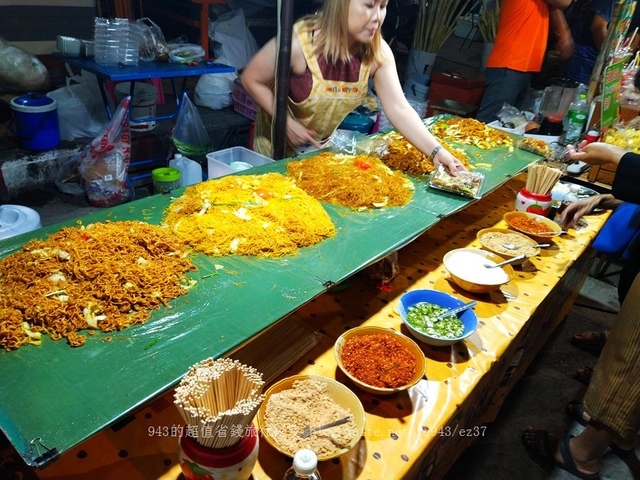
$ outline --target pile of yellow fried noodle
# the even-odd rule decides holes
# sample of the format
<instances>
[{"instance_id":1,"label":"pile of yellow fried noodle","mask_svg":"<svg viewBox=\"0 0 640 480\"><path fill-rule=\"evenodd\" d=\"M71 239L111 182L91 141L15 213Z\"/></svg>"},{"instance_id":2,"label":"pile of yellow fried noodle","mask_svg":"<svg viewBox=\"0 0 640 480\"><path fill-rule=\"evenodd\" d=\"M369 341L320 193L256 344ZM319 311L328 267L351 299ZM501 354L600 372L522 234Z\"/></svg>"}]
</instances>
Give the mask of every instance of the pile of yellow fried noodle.
<instances>
[{"instance_id":1,"label":"pile of yellow fried noodle","mask_svg":"<svg viewBox=\"0 0 640 480\"><path fill-rule=\"evenodd\" d=\"M174 201L167 209L165 221L172 231L196 250L215 256L238 254L265 257L274 257L296 254L299 248L314 245L334 235L336 230L329 216L320 203L295 185L292 180L279 173L270 173L262 175L232 175L204 182L188 187L182 196Z\"/></svg>"}]
</instances>

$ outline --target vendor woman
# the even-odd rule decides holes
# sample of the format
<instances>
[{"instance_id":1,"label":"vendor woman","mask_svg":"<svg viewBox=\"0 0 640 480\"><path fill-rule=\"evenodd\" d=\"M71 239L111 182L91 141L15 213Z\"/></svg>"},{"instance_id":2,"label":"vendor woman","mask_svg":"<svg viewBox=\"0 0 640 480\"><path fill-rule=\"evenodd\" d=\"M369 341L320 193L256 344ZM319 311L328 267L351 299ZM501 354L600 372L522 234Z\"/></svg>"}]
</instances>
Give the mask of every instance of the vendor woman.
<instances>
[{"instance_id":1,"label":"vendor woman","mask_svg":"<svg viewBox=\"0 0 640 480\"><path fill-rule=\"evenodd\" d=\"M381 35L381 27L385 18L388 0L325 0L321 14L304 17L295 23L291 49L291 65L288 102L288 115L286 123L287 156L293 155L295 147L310 144L320 149L322 140L329 138L344 118L367 98L369 78L373 78L375 89L387 117L396 130L433 161L435 165L443 164L453 173L466 170L462 163L450 154L427 129L419 116L406 100L400 84L392 51ZM251 60L242 74L243 85L260 107L255 126L254 149L264 155L272 157L271 122L275 107L274 89L277 43L274 37Z\"/></svg>"}]
</instances>

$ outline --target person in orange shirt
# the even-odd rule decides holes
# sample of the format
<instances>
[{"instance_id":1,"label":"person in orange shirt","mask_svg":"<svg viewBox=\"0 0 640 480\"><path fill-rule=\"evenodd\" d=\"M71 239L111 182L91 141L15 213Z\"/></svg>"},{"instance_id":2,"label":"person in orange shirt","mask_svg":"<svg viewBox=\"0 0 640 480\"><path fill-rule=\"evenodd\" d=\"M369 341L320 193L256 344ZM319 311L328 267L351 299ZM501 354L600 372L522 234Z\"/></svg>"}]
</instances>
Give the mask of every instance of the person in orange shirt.
<instances>
[{"instance_id":1,"label":"person in orange shirt","mask_svg":"<svg viewBox=\"0 0 640 480\"><path fill-rule=\"evenodd\" d=\"M488 123L496 119L495 115L502 107L504 102L519 109L526 96L533 74L541 70L546 49L550 24L552 25L557 37L557 48L564 59L572 53L572 37L561 10L570 4L572 0L503 0L501 3L498 29L493 49L488 59L485 74L485 82L486 86L476 118L483 122Z\"/></svg>"}]
</instances>

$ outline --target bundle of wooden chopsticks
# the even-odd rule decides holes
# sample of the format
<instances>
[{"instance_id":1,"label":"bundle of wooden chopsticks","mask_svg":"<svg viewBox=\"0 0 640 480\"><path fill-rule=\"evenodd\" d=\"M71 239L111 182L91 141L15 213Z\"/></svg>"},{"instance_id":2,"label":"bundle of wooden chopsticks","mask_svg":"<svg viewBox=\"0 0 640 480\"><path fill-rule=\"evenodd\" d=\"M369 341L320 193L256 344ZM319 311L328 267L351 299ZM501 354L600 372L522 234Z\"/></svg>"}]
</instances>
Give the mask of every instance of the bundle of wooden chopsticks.
<instances>
[{"instance_id":1,"label":"bundle of wooden chopsticks","mask_svg":"<svg viewBox=\"0 0 640 480\"><path fill-rule=\"evenodd\" d=\"M528 174L525 187L528 192L543 195L549 194L562 175L562 171L544 164L537 163L529 166L528 169Z\"/></svg>"}]
</instances>

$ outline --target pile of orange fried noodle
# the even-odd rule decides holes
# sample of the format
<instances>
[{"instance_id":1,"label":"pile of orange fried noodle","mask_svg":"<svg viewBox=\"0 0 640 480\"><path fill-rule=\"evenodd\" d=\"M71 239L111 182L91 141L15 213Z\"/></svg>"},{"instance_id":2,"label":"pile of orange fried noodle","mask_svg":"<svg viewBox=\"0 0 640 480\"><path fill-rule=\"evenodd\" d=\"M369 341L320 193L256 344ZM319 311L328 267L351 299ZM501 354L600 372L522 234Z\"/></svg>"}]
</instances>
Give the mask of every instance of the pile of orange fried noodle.
<instances>
[{"instance_id":1,"label":"pile of orange fried noodle","mask_svg":"<svg viewBox=\"0 0 640 480\"><path fill-rule=\"evenodd\" d=\"M235 254L265 257L275 257L296 254L299 248L311 246L335 235L336 230L329 216L320 203L295 185L291 179L279 173L269 173L262 175L232 175L196 184L187 188L182 196L174 201L167 209L165 221L172 231L195 249L210 255L218 256Z\"/></svg>"},{"instance_id":2,"label":"pile of orange fried noodle","mask_svg":"<svg viewBox=\"0 0 640 480\"><path fill-rule=\"evenodd\" d=\"M325 202L360 210L407 205L411 201L415 187L412 182L404 173L392 170L378 158L364 154L352 155L324 152L312 157L287 164L287 173L296 181L297 185L314 197Z\"/></svg>"},{"instance_id":3,"label":"pile of orange fried noodle","mask_svg":"<svg viewBox=\"0 0 640 480\"><path fill-rule=\"evenodd\" d=\"M387 152L381 159L385 164L393 169L400 170L406 173L417 176L426 175L434 171L436 167L431 159L416 148L401 135L396 132L390 132L383 137L389 141ZM469 170L473 168L470 163L468 155L461 149L450 146L445 142L441 140L441 145L455 157Z\"/></svg>"},{"instance_id":4,"label":"pile of orange fried noodle","mask_svg":"<svg viewBox=\"0 0 640 480\"><path fill-rule=\"evenodd\" d=\"M0 260L0 345L8 351L29 344L39 345L41 334L49 334L54 341L65 337L71 346L82 346L87 337L76 332L89 329L109 332L123 329L131 324L144 322L150 315L149 310L168 305L168 301L186 293L193 283L184 276L185 272L197 269L188 258L185 246L164 228L135 221L92 223L86 226L64 228L43 240L31 240L20 250Z\"/></svg>"}]
</instances>

